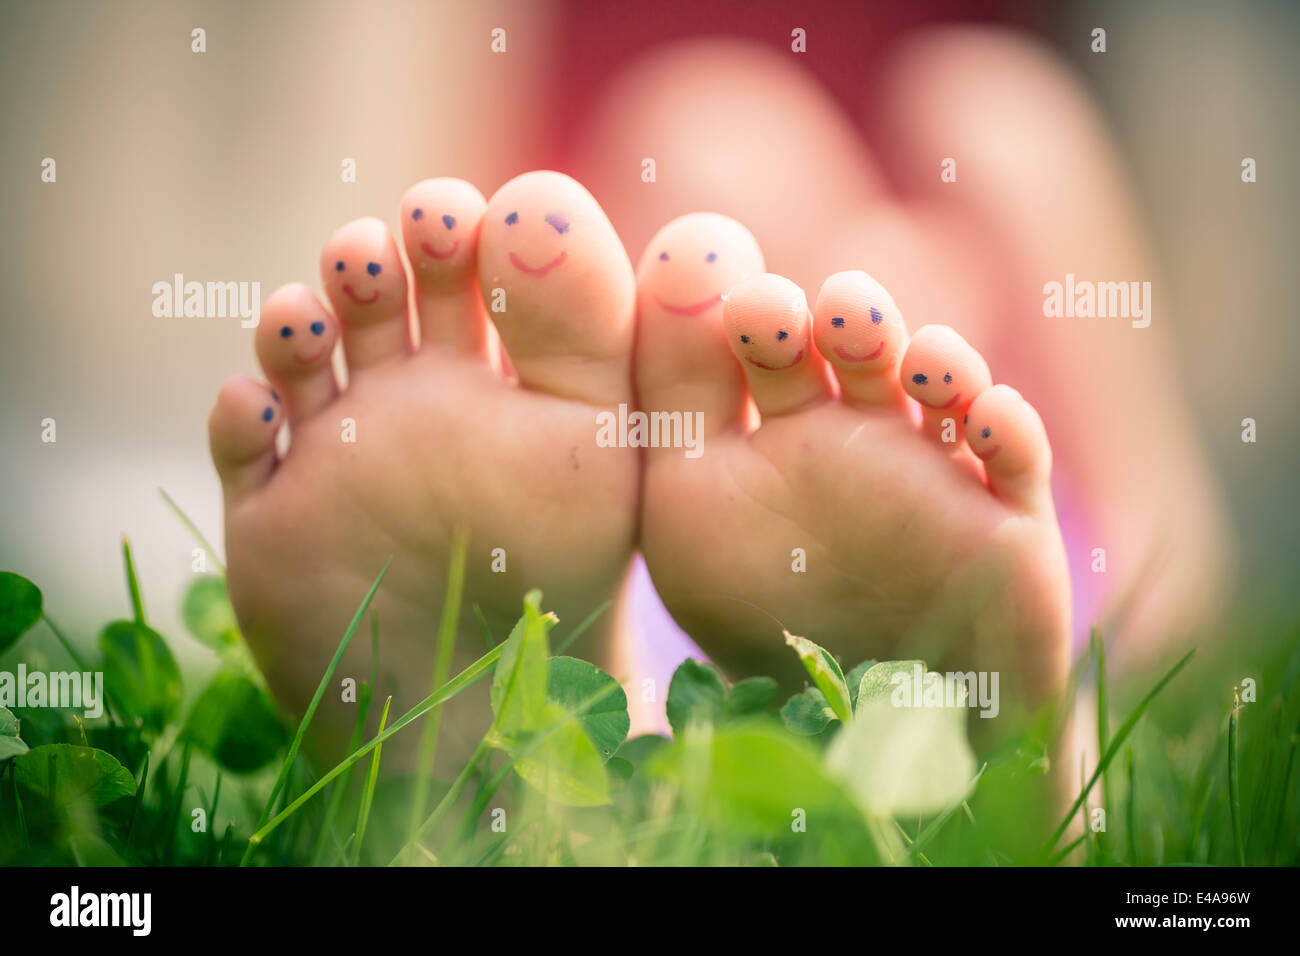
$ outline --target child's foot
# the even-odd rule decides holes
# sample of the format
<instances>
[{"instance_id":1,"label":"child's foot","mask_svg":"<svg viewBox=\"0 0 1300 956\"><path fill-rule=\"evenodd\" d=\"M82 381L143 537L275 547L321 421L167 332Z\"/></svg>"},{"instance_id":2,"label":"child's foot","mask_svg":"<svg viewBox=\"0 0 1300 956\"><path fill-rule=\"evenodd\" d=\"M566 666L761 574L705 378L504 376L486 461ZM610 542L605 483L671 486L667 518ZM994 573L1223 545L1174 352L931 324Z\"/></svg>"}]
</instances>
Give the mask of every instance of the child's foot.
<instances>
[{"instance_id":1,"label":"child's foot","mask_svg":"<svg viewBox=\"0 0 1300 956\"><path fill-rule=\"evenodd\" d=\"M783 675L795 684L804 676L782 640L782 626L823 644L849 666L867 658L920 658L941 669L1000 671L1002 710L1036 703L1063 688L1070 652L1070 581L1049 487L1051 452L1040 418L1013 388L992 384L987 364L961 336L947 326L925 325L909 339L903 318L887 291L863 272L839 273L828 278L811 308L799 286L764 271L757 243L739 224L720 216L701 214L674 220L651 240L638 270L638 388L643 410L703 412L703 451L693 459L677 448L652 448L648 454L642 513L642 545L653 580L669 611L706 652L738 678L755 673Z\"/></svg>"},{"instance_id":2,"label":"child's foot","mask_svg":"<svg viewBox=\"0 0 1300 956\"><path fill-rule=\"evenodd\" d=\"M570 627L616 593L634 545L638 476L636 450L596 447L596 410L629 402L635 290L631 265L606 215L582 186L558 173L533 172L506 183L487 204L470 184L448 178L423 182L410 189L400 206L405 259L385 224L373 218L346 224L327 241L319 261L330 309L302 284L283 287L267 300L256 336L256 352L271 386L238 376L223 386L210 420L211 450L225 490L229 590L239 621L274 689L288 710L301 714L360 600L387 559L391 567L374 603L381 641L379 696L392 692L397 714L430 692L435 634L446 585L449 548L456 528L468 532L469 548L458 657L467 663L486 649L470 608L477 603L499 642L519 614L525 589L543 588L547 605ZM355 717L355 708L331 692L316 717L341 742ZM369 627L356 637L338 675L361 679L370 673ZM518 385L494 372L485 300ZM444 731L478 739L485 721L447 719ZM339 388L329 359L340 339L349 374L346 388ZM291 441L282 459L275 449L276 432L287 422Z\"/></svg>"}]
</instances>

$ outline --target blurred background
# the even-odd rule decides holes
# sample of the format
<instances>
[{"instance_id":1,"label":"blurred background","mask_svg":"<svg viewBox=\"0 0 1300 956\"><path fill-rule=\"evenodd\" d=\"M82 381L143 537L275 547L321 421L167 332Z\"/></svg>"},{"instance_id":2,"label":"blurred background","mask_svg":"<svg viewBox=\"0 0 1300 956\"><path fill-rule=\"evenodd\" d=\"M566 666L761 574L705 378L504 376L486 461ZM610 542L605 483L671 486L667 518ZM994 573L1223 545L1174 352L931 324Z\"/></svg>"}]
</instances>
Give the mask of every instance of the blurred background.
<instances>
[{"instance_id":1,"label":"blurred background","mask_svg":"<svg viewBox=\"0 0 1300 956\"><path fill-rule=\"evenodd\" d=\"M251 335L236 319L154 318L152 286L181 272L189 281L260 281L263 299L282 283L300 279L318 288L318 247L339 223L369 214L396 226L397 201L411 183L430 176L462 176L486 194L528 168L551 167L579 176L610 213L635 264L655 227L700 205L737 215L757 233L773 269L804 283L811 295L832 266L801 259L807 238L841 196L799 193L810 184L771 182L746 206L724 191L736 171L686 142L637 143L635 131L661 129L653 106L684 95L706 112L716 102L689 63L714 51L738 90L760 73L799 91L791 102L772 100L764 142L782 142L783 109L803 123L814 100L846 150L825 156L828 167L853 166L858 144L872 151L889 189L909 190L904 158L877 134L891 122L883 63L932 29L976 23L1026 36L1090 94L1139 227L1116 227L1158 274L1153 328L1141 347L1160 354L1159 369L1087 367L1092 389L1120 396L1105 414L1140 447L1178 446L1175 479L1195 486L1183 505L1195 542L1180 541L1175 523L1171 547L1215 550L1205 589L1247 596L1293 617L1298 516L1297 317L1286 284L1294 277L1299 215L1295 183L1298 8L1284 3L999 3L549 2L3 2L0 6L0 163L7 227L0 264L0 564L40 583L52 615L77 638L128 610L120 575L120 534L131 537L151 616L164 633L180 634L178 601L191 576L191 539L157 494L164 487L215 543L221 541L221 495L206 450L206 415L221 381L237 371L257 375ZM1160 498L1147 463L1091 441L1072 444L1077 411L1043 400L1064 477L1097 473ZM1109 520L1122 527L1145 518L1143 497L1121 499ZM641 183L642 157L657 155L662 189ZM1044 213L1043 230L1067 235L1077 224ZM1242 158L1257 160L1257 183L1241 182ZM1242 420L1257 421L1258 443L1241 442ZM506 53L491 52L491 30L505 28ZM791 51L792 29L806 30L807 53ZM1107 30L1107 52L1091 52L1095 27ZM57 442L41 442L45 418L57 422ZM206 53L191 52L193 29L205 30ZM56 160L57 182L42 182L44 158ZM356 160L356 182L340 180L344 160ZM1024 361L1007 346L1004 368ZM1032 292L1054 277L1031 274ZM655 93L680 80L686 93ZM1119 281L1150 275L1088 275Z\"/></svg>"}]
</instances>

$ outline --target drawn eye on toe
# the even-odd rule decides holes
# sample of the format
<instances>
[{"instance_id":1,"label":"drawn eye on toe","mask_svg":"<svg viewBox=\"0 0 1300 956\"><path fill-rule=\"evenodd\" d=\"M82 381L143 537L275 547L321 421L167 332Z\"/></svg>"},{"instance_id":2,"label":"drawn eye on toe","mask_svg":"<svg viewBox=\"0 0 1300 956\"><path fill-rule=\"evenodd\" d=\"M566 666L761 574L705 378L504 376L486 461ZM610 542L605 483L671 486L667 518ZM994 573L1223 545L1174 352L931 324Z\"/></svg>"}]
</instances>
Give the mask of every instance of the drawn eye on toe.
<instances>
[{"instance_id":1,"label":"drawn eye on toe","mask_svg":"<svg viewBox=\"0 0 1300 956\"><path fill-rule=\"evenodd\" d=\"M945 373L943 380L945 384L951 384L952 380L952 376L951 373Z\"/></svg>"},{"instance_id":2,"label":"drawn eye on toe","mask_svg":"<svg viewBox=\"0 0 1300 956\"><path fill-rule=\"evenodd\" d=\"M282 339L286 339L292 336L294 331L291 327L286 325L281 327L279 331L279 334Z\"/></svg>"},{"instance_id":3,"label":"drawn eye on toe","mask_svg":"<svg viewBox=\"0 0 1300 956\"><path fill-rule=\"evenodd\" d=\"M660 261L669 261L669 254L665 251L661 251L658 257Z\"/></svg>"},{"instance_id":4,"label":"drawn eye on toe","mask_svg":"<svg viewBox=\"0 0 1300 956\"><path fill-rule=\"evenodd\" d=\"M343 260L338 260L335 264L335 269L338 273L344 271L345 265Z\"/></svg>"},{"instance_id":5,"label":"drawn eye on toe","mask_svg":"<svg viewBox=\"0 0 1300 956\"><path fill-rule=\"evenodd\" d=\"M836 328L844 328L846 323L844 317L836 316L831 319L832 326Z\"/></svg>"},{"instance_id":6,"label":"drawn eye on toe","mask_svg":"<svg viewBox=\"0 0 1300 956\"><path fill-rule=\"evenodd\" d=\"M444 214L441 219L446 229L450 230L454 228L456 224L456 219L449 215Z\"/></svg>"},{"instance_id":7,"label":"drawn eye on toe","mask_svg":"<svg viewBox=\"0 0 1300 956\"><path fill-rule=\"evenodd\" d=\"M380 274L382 270L381 264L372 261L367 264L367 273L373 277Z\"/></svg>"},{"instance_id":8,"label":"drawn eye on toe","mask_svg":"<svg viewBox=\"0 0 1300 956\"><path fill-rule=\"evenodd\" d=\"M557 213L548 213L544 218L545 222L553 227L558 233L562 235L568 231L570 227L570 222L563 214Z\"/></svg>"},{"instance_id":9,"label":"drawn eye on toe","mask_svg":"<svg viewBox=\"0 0 1300 956\"><path fill-rule=\"evenodd\" d=\"M717 254L711 251L707 254L706 258L706 262L710 263L714 262L717 258Z\"/></svg>"},{"instance_id":10,"label":"drawn eye on toe","mask_svg":"<svg viewBox=\"0 0 1300 956\"><path fill-rule=\"evenodd\" d=\"M420 221L423 217L424 214L422 209L417 208L412 211L412 219L416 221Z\"/></svg>"},{"instance_id":11,"label":"drawn eye on toe","mask_svg":"<svg viewBox=\"0 0 1300 956\"><path fill-rule=\"evenodd\" d=\"M311 334L318 336L322 335L325 329L325 322L318 320L311 323L310 328Z\"/></svg>"},{"instance_id":12,"label":"drawn eye on toe","mask_svg":"<svg viewBox=\"0 0 1300 956\"><path fill-rule=\"evenodd\" d=\"M926 374L921 373L917 373L912 376L913 383L917 385L926 385L928 381Z\"/></svg>"},{"instance_id":13,"label":"drawn eye on toe","mask_svg":"<svg viewBox=\"0 0 1300 956\"><path fill-rule=\"evenodd\" d=\"M261 417L263 422L270 423L274 416L274 408L268 405L263 411Z\"/></svg>"},{"instance_id":14,"label":"drawn eye on toe","mask_svg":"<svg viewBox=\"0 0 1300 956\"><path fill-rule=\"evenodd\" d=\"M518 213L517 212L512 212L505 217L505 223L509 226L515 225L518 221Z\"/></svg>"},{"instance_id":15,"label":"drawn eye on toe","mask_svg":"<svg viewBox=\"0 0 1300 956\"><path fill-rule=\"evenodd\" d=\"M786 330L778 330L777 337L778 341L783 341L788 338L789 334Z\"/></svg>"},{"instance_id":16,"label":"drawn eye on toe","mask_svg":"<svg viewBox=\"0 0 1300 956\"><path fill-rule=\"evenodd\" d=\"M987 426L981 430L981 437L985 439L989 438L991 435L991 428Z\"/></svg>"},{"instance_id":17,"label":"drawn eye on toe","mask_svg":"<svg viewBox=\"0 0 1300 956\"><path fill-rule=\"evenodd\" d=\"M872 324L880 324L883 320L883 315L881 311L874 307L869 308Z\"/></svg>"},{"instance_id":18,"label":"drawn eye on toe","mask_svg":"<svg viewBox=\"0 0 1300 956\"><path fill-rule=\"evenodd\" d=\"M750 336L742 334L740 337L740 341L744 344L748 344L750 341Z\"/></svg>"}]
</instances>

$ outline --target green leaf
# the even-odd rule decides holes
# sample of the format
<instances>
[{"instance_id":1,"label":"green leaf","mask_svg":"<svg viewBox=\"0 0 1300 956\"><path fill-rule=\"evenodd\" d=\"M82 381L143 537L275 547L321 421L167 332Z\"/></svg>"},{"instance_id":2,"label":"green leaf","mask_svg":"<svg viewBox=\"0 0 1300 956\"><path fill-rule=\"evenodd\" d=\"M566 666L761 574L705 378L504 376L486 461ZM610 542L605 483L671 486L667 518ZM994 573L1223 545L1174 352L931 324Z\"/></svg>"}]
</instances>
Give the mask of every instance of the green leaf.
<instances>
[{"instance_id":1,"label":"green leaf","mask_svg":"<svg viewBox=\"0 0 1300 956\"><path fill-rule=\"evenodd\" d=\"M538 715L545 729L557 724L549 734L515 762L515 771L529 784L556 802L572 806L598 806L609 802L609 781L602 758L578 719L572 718L569 709L547 701Z\"/></svg>"},{"instance_id":2,"label":"green leaf","mask_svg":"<svg viewBox=\"0 0 1300 956\"><path fill-rule=\"evenodd\" d=\"M725 716L730 719L764 713L775 698L777 690L776 682L770 678L760 676L750 678L737 683L728 690L724 705Z\"/></svg>"},{"instance_id":3,"label":"green leaf","mask_svg":"<svg viewBox=\"0 0 1300 956\"><path fill-rule=\"evenodd\" d=\"M889 697L870 696L875 693L874 688L860 693L856 720L837 736L827 752L827 767L852 791L860 806L873 815L882 817L936 813L964 799L975 776L975 756L967 740L965 707L894 706Z\"/></svg>"},{"instance_id":4,"label":"green leaf","mask_svg":"<svg viewBox=\"0 0 1300 956\"><path fill-rule=\"evenodd\" d=\"M11 758L28 752L29 747L19 736L20 723L17 717L10 710L0 706L0 764Z\"/></svg>"},{"instance_id":5,"label":"green leaf","mask_svg":"<svg viewBox=\"0 0 1300 956\"><path fill-rule=\"evenodd\" d=\"M822 692L813 686L790 698L780 711L780 715L787 728L793 733L803 736L811 736L822 733L832 721L838 720Z\"/></svg>"},{"instance_id":6,"label":"green leaf","mask_svg":"<svg viewBox=\"0 0 1300 956\"><path fill-rule=\"evenodd\" d=\"M540 612L541 592L533 590L524 597L524 613L503 646L494 674L490 692L491 705L495 716L494 729L499 737L505 739L522 732L537 729L546 723L547 691L549 673L547 633L555 622L554 616Z\"/></svg>"},{"instance_id":7,"label":"green leaf","mask_svg":"<svg viewBox=\"0 0 1300 956\"><path fill-rule=\"evenodd\" d=\"M162 730L178 712L181 696L181 676L175 660L162 637L150 628L132 621L117 621L109 624L100 635L99 642L104 658L105 683L112 698L130 718L139 719L145 728L157 733Z\"/></svg>"},{"instance_id":8,"label":"green leaf","mask_svg":"<svg viewBox=\"0 0 1300 956\"><path fill-rule=\"evenodd\" d=\"M184 735L223 767L232 771L246 773L264 767L288 741L288 734L274 704L262 689L246 677L223 671L208 684L191 710L185 724Z\"/></svg>"},{"instance_id":9,"label":"green leaf","mask_svg":"<svg viewBox=\"0 0 1300 956\"><path fill-rule=\"evenodd\" d=\"M873 660L866 660L854 667L846 676L846 683L849 689L852 706L856 712L861 680L863 675L877 662Z\"/></svg>"},{"instance_id":10,"label":"green leaf","mask_svg":"<svg viewBox=\"0 0 1300 956\"><path fill-rule=\"evenodd\" d=\"M862 675L856 697L859 706L864 703L889 698L895 687L894 679L896 674L906 674L910 676L919 671L924 675L925 665L923 661L905 660L901 661L886 661L875 664L867 669Z\"/></svg>"},{"instance_id":11,"label":"green leaf","mask_svg":"<svg viewBox=\"0 0 1300 956\"><path fill-rule=\"evenodd\" d=\"M0 653L14 643L41 618L43 611L43 598L40 589L26 578L12 572L0 571Z\"/></svg>"},{"instance_id":12,"label":"green leaf","mask_svg":"<svg viewBox=\"0 0 1300 956\"><path fill-rule=\"evenodd\" d=\"M833 713L846 724L852 720L852 706L849 691L840 665L828 651L809 639L793 635L788 630L783 632L787 644L796 651L817 688L821 691Z\"/></svg>"},{"instance_id":13,"label":"green leaf","mask_svg":"<svg viewBox=\"0 0 1300 956\"><path fill-rule=\"evenodd\" d=\"M182 604L182 616L186 629L202 644L219 652L243 643L224 580L217 575L203 575L196 578L187 590Z\"/></svg>"},{"instance_id":14,"label":"green leaf","mask_svg":"<svg viewBox=\"0 0 1300 956\"><path fill-rule=\"evenodd\" d=\"M692 720L716 724L723 717L727 688L721 677L712 665L687 658L678 666L671 679L666 705L667 717L675 735L681 735Z\"/></svg>"},{"instance_id":15,"label":"green leaf","mask_svg":"<svg viewBox=\"0 0 1300 956\"><path fill-rule=\"evenodd\" d=\"M66 810L80 802L96 809L104 808L135 794L136 786L131 774L109 753L93 748L68 744L52 744L38 747L13 759L14 776L26 806L42 803L49 810Z\"/></svg>"},{"instance_id":16,"label":"green leaf","mask_svg":"<svg viewBox=\"0 0 1300 956\"><path fill-rule=\"evenodd\" d=\"M607 762L622 745L630 728L626 694L613 678L590 663L570 657L552 657L549 662L548 701L572 712L576 711L583 702L603 689L612 685L610 692L578 718L581 725L591 739L603 761Z\"/></svg>"}]
</instances>

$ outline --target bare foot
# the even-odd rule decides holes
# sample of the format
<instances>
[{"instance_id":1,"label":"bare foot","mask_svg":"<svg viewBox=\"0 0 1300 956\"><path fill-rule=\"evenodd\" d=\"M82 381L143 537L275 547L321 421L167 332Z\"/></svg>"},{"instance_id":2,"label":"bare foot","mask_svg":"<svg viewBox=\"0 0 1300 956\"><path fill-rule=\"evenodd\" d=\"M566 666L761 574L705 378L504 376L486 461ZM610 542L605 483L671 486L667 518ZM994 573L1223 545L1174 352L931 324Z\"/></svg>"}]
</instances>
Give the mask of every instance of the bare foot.
<instances>
[{"instance_id":1,"label":"bare foot","mask_svg":"<svg viewBox=\"0 0 1300 956\"><path fill-rule=\"evenodd\" d=\"M210 419L211 450L225 490L230 594L243 630L284 706L301 713L357 606L385 560L394 560L374 604L380 631L380 694L394 693L397 714L430 692L434 638L444 593L451 538L459 527L470 537L463 622L472 622L471 603L478 603L499 642L518 615L526 588L541 587L548 605L570 627L616 593L634 546L638 483L636 450L597 448L595 414L631 400L630 370L634 317L634 279L625 252L605 214L581 185L558 173L532 172L508 182L486 203L474 187L454 179L427 180L410 189L400 206L406 261L385 224L372 218L343 225L326 243L319 262L330 309L300 283L278 290L264 305L255 347L271 387L237 376L223 386ZM443 726L450 735L472 742L486 728L485 708L457 700ZM316 719L340 745L355 718L355 708L329 693ZM338 673L360 679L370 672L370 641L359 634ZM489 360L489 313L519 382L505 381ZM484 639L472 623L462 623L457 656L465 663L484 652ZM331 351L340 339L350 376L342 391L331 367ZM282 460L275 450L276 433L287 422L292 440ZM599 658L598 634L581 653ZM486 686L471 689L468 696L486 699Z\"/></svg>"}]
</instances>

